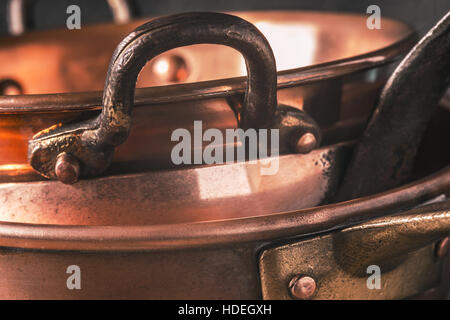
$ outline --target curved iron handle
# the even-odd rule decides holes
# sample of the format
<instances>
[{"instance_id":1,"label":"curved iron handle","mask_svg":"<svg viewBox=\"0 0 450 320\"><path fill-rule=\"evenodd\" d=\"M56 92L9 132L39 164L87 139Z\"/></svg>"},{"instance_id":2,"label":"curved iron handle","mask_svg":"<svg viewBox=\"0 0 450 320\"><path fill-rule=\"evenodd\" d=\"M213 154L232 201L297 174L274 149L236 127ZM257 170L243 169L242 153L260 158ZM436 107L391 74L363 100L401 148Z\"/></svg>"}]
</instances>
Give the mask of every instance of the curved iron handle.
<instances>
[{"instance_id":1,"label":"curved iron handle","mask_svg":"<svg viewBox=\"0 0 450 320\"><path fill-rule=\"evenodd\" d=\"M277 107L277 84L275 60L269 43L260 31L250 23L236 16L218 13L183 13L153 20L139 27L129 34L117 47L112 57L106 79L103 96L103 110L97 118L80 123L45 129L34 136L29 142L28 154L31 166L46 178L57 178L65 183L73 183L78 180L78 176L90 176L102 173L110 164L115 147L122 143L127 139L131 126L131 118L136 80L140 71L149 60L166 51L177 47L205 43L219 44L229 46L239 51L244 57L246 62L248 78L245 100L242 110L237 110L238 123L241 128L264 128L269 126Z\"/></svg>"}]
</instances>

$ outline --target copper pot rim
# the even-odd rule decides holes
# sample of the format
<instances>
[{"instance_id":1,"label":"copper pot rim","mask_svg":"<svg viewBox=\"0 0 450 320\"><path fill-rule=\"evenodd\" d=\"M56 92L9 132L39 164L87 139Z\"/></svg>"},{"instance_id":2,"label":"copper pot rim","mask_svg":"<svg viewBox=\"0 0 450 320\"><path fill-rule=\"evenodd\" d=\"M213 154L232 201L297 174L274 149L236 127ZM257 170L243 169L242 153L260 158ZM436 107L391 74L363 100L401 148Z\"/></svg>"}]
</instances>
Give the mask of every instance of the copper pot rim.
<instances>
[{"instance_id":1,"label":"copper pot rim","mask_svg":"<svg viewBox=\"0 0 450 320\"><path fill-rule=\"evenodd\" d=\"M446 192L450 186L450 165L431 175L403 186L377 194L342 202L310 208L261 216L203 222L185 223L165 225L96 226L26 224L28 223L0 222L0 245L6 247L41 250L84 251L160 251L210 247L218 247L253 242L265 243L279 239L297 238L344 228L400 210L414 206Z\"/></svg>"},{"instance_id":2,"label":"copper pot rim","mask_svg":"<svg viewBox=\"0 0 450 320\"><path fill-rule=\"evenodd\" d=\"M277 89L293 87L340 77L365 70L378 67L398 59L414 45L417 39L417 35L413 28L402 22L386 18L391 21L397 23L405 29L403 36L397 41L380 49L342 59L338 59L326 62L277 72L278 84ZM155 86L136 89L135 100L135 107L165 103L180 102L209 98L216 98L225 97L244 92L246 84L246 76L236 77L182 84L176 84L161 86ZM94 110L101 109L103 91L90 91L88 92L81 92L0 96L0 114L31 113L64 112Z\"/></svg>"}]
</instances>

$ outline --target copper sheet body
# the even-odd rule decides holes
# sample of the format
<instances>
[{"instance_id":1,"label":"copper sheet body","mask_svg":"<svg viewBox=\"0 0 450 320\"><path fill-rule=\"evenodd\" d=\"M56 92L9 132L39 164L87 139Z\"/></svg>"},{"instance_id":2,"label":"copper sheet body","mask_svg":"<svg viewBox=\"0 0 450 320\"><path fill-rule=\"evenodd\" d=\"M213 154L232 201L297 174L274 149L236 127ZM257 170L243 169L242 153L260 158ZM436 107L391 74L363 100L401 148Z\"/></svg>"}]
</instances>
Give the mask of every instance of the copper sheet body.
<instances>
[{"instance_id":1,"label":"copper sheet body","mask_svg":"<svg viewBox=\"0 0 450 320\"><path fill-rule=\"evenodd\" d=\"M180 169L171 164L170 153L176 142L170 142L171 132L177 128L193 129L194 120L203 120L203 128L236 128L237 122L231 107L241 103L246 78L224 78L243 75L242 58L233 50L223 46L199 45L175 49L156 58L140 74L140 85L159 85L174 82L158 73L158 64L175 56L184 58L189 76L179 84L137 89L131 134L126 142L117 148L112 166L106 174L114 177L89 180L78 186L54 188L53 182L31 182L44 180L28 166L26 155L27 141L37 131L55 124L73 122L92 117L100 108L101 92L75 92L101 89L109 58L104 58L124 35L141 22L117 26L108 25L87 27L73 33L66 30L41 31L14 38L4 39L5 47L0 53L19 56L19 63L0 72L22 74L21 63L29 63L26 74L41 74L41 81L12 77L22 85L25 95L0 97L0 118L2 129L0 135L0 180L4 186L0 193L4 204L0 210L3 221L51 224L100 225L133 225L137 223L159 224L214 220L267 214L315 206L328 200L339 180L348 148L333 144L357 138L390 69L383 65L396 59L410 47L414 37L410 29L401 23L387 19L383 29L372 32L366 28L364 16L277 12L272 13L250 13L241 15L256 24L272 40L279 70L278 82L278 102L304 110L318 122L324 133L324 148L307 155L287 155L280 158L282 169L275 176L263 177L257 173L257 165L240 164L171 171L157 171L164 169ZM59 58L50 59L47 55L45 64L36 63L36 54L51 54L56 51ZM300 40L300 47L282 37L285 33ZM130 187L137 192L136 198L129 194ZM213 57L223 60L223 67ZM34 199L44 199L33 205ZM299 55L308 53L308 59ZM50 95L46 92L64 92ZM85 194L84 188L93 190ZM203 82L212 78L220 79Z\"/></svg>"},{"instance_id":2,"label":"copper sheet body","mask_svg":"<svg viewBox=\"0 0 450 320\"><path fill-rule=\"evenodd\" d=\"M239 15L252 22L264 32L273 48L279 69L278 88L278 102L307 111L325 129L347 120L364 122L373 106L376 98L390 70L383 65L400 57L413 43L414 37L410 28L401 23L386 19L382 30L370 30L366 28L365 17L304 12L240 13ZM0 69L0 79L11 79L19 83L24 95L0 97L1 128L0 135L0 181L37 180L37 176L23 175L20 169L27 170L27 141L38 131L55 124L71 122L94 117L101 104L101 93L95 91L102 90L109 60L115 46L130 31L143 21L138 21L130 24L89 26L77 31L59 30L31 32L20 37L0 39L0 60L5 62ZM137 90L132 132L127 142L117 149L113 163L123 168L135 168L139 170L170 168L170 133L176 128L191 128L194 120L203 120L205 130L212 127L220 129L236 127L236 118L230 107L240 103L245 85L245 78L229 78L246 75L242 57L234 50L223 46L196 45L172 50L151 61L140 74L137 87L160 86ZM172 77L171 67L179 71L178 76ZM16 173L14 179L10 179L12 170ZM289 39L299 39L297 43Z\"/></svg>"},{"instance_id":3,"label":"copper sheet body","mask_svg":"<svg viewBox=\"0 0 450 320\"><path fill-rule=\"evenodd\" d=\"M12 223L0 223L0 268L4 270L1 282L0 297L4 299L126 299L138 298L146 299L261 299L257 260L258 253L262 246L283 239L307 237L313 234L337 229L373 218L407 207L413 206L423 200L431 198L450 188L450 174L448 168L439 173L407 186L376 195L343 203L265 216L200 223L184 223L168 225L112 226L65 226ZM67 278L66 267L76 264L82 268L83 285L82 290L68 290L65 283Z\"/></svg>"},{"instance_id":4,"label":"copper sheet body","mask_svg":"<svg viewBox=\"0 0 450 320\"><path fill-rule=\"evenodd\" d=\"M231 105L241 103L246 78L223 79L242 76L242 59L230 49L205 45L177 49L149 63L139 76L138 87L161 86L137 89L132 131L126 143L118 148L113 164L105 177L83 181L74 186L62 186L58 182L46 181L31 171L26 158L27 141L35 132L54 124L95 117L101 107L101 92L108 63L114 47L122 37L141 22L118 26L93 26L68 34L66 30L46 31L0 40L0 61L21 60L0 67L0 79L12 79L21 85L24 95L0 96L0 269L5 270L0 283L0 298L125 298L254 299L261 298L257 259L261 247L282 239L299 238L334 230L415 205L450 190L450 176L448 168L419 181L392 191L343 203L319 206L333 190L345 166L343 161L352 146L347 141L358 137L390 70L388 64L407 52L415 40L411 30L401 23L385 19L382 30L367 30L364 16L287 12L240 14L266 32L299 36L309 49L303 51L285 40L272 43L278 62L278 101L304 110L314 117L324 131L324 146L306 155L283 155L280 159L284 169L274 177L260 177L249 163L220 166L175 169L170 164L170 132L176 128L192 128L193 120L203 120L205 129L212 127L221 129L237 127ZM82 290L67 290L65 269L72 264L81 265L86 285ZM223 181L213 178L219 170L237 173L233 180ZM165 60L176 64L176 72L163 66ZM211 60L214 55L224 62L219 65Z\"/></svg>"}]
</instances>

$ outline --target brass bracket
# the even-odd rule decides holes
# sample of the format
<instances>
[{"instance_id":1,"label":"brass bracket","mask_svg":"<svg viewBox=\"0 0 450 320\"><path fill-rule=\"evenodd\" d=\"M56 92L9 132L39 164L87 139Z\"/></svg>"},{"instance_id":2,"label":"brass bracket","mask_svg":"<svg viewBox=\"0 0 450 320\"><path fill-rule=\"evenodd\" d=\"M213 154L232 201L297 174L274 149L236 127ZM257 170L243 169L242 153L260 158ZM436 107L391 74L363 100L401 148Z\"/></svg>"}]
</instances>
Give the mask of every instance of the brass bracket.
<instances>
[{"instance_id":1,"label":"brass bracket","mask_svg":"<svg viewBox=\"0 0 450 320\"><path fill-rule=\"evenodd\" d=\"M261 253L259 264L263 299L292 299L302 297L310 299L401 299L411 297L439 284L442 265L441 260L436 255L435 242L450 234L450 200L414 209L398 215L383 217L335 232L265 250ZM369 288L368 281L372 273L367 270L372 264L380 268L380 288ZM294 291L293 282L303 278L310 280L304 284L303 291L298 294Z\"/></svg>"}]
</instances>

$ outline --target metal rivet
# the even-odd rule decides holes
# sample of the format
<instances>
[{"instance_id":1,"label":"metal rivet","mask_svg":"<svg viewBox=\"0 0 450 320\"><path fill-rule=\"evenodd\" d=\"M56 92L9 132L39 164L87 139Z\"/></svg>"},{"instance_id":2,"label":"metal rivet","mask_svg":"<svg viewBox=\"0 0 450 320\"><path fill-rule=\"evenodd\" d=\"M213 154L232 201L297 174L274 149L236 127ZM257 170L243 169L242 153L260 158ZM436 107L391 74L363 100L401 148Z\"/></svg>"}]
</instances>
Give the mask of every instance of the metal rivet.
<instances>
[{"instance_id":1,"label":"metal rivet","mask_svg":"<svg viewBox=\"0 0 450 320\"><path fill-rule=\"evenodd\" d=\"M308 132L303 134L297 139L296 139L294 148L297 153L305 154L311 152L317 145L317 140L313 133Z\"/></svg>"},{"instance_id":2,"label":"metal rivet","mask_svg":"<svg viewBox=\"0 0 450 320\"><path fill-rule=\"evenodd\" d=\"M79 162L72 156L64 152L58 155L55 167L55 173L59 181L65 184L72 184L78 181L80 170Z\"/></svg>"},{"instance_id":3,"label":"metal rivet","mask_svg":"<svg viewBox=\"0 0 450 320\"><path fill-rule=\"evenodd\" d=\"M450 247L450 237L446 237L438 242L436 245L436 255L438 258L442 258L446 256L448 254Z\"/></svg>"},{"instance_id":4,"label":"metal rivet","mask_svg":"<svg viewBox=\"0 0 450 320\"><path fill-rule=\"evenodd\" d=\"M171 82L181 82L186 81L189 75L187 65L185 61L182 57L175 55L165 55L158 58L153 62L152 67L153 73L158 76L158 78L164 81Z\"/></svg>"},{"instance_id":5,"label":"metal rivet","mask_svg":"<svg viewBox=\"0 0 450 320\"><path fill-rule=\"evenodd\" d=\"M22 89L19 83L13 80L9 79L5 80L0 81L0 94L3 95L19 95L23 93Z\"/></svg>"},{"instance_id":6,"label":"metal rivet","mask_svg":"<svg viewBox=\"0 0 450 320\"><path fill-rule=\"evenodd\" d=\"M296 298L304 300L312 298L316 291L317 287L316 282L312 277L303 275L298 275L293 277L289 284L289 289L292 296Z\"/></svg>"}]
</instances>

